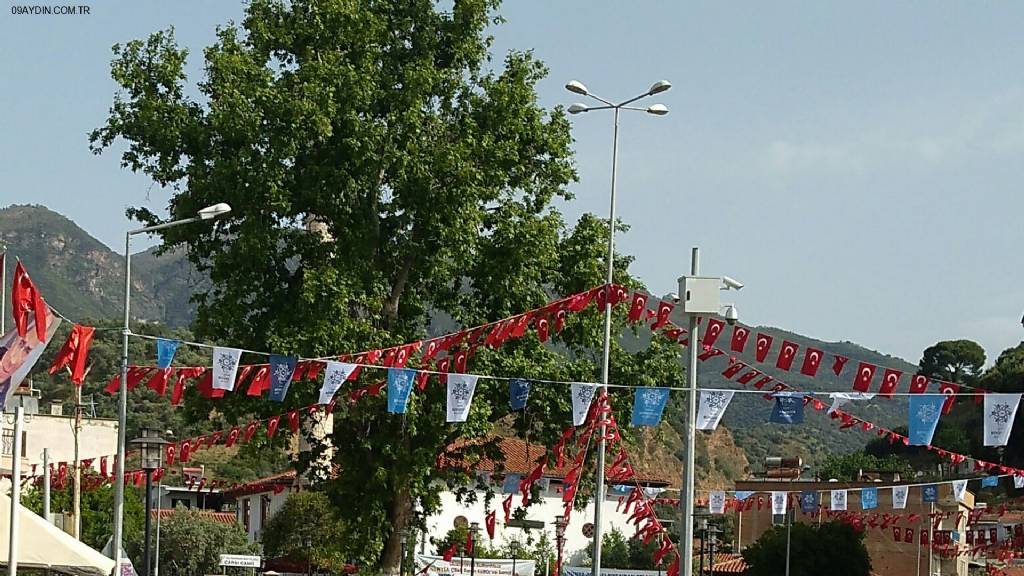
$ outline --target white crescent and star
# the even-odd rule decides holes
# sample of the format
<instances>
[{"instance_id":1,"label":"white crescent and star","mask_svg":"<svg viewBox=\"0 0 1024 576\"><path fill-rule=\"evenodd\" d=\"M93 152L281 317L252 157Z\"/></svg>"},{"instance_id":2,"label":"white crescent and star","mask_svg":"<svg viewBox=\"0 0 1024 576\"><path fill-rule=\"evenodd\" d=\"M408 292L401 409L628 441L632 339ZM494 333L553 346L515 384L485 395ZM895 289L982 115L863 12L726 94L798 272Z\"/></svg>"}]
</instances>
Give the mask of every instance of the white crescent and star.
<instances>
[{"instance_id":1,"label":"white crescent and star","mask_svg":"<svg viewBox=\"0 0 1024 576\"><path fill-rule=\"evenodd\" d=\"M811 363L816 366L820 361L820 355L817 351L812 351L809 355Z\"/></svg>"},{"instance_id":2,"label":"white crescent and star","mask_svg":"<svg viewBox=\"0 0 1024 576\"><path fill-rule=\"evenodd\" d=\"M863 368L860 373L861 375L861 379L868 380L873 376L873 372L868 368Z\"/></svg>"}]
</instances>

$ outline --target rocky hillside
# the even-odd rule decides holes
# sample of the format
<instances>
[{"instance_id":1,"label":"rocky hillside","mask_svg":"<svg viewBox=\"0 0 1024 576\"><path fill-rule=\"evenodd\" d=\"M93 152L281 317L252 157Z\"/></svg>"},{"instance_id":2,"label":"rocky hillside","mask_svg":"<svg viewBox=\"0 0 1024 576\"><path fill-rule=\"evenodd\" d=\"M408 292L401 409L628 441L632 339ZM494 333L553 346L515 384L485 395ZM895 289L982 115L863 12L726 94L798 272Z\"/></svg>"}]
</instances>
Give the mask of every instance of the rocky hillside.
<instances>
[{"instance_id":1,"label":"rocky hillside","mask_svg":"<svg viewBox=\"0 0 1024 576\"><path fill-rule=\"evenodd\" d=\"M0 210L0 251L5 245L9 256L7 263L8 279L12 276L16 257L22 261L50 304L60 312L72 318L116 318L122 314L124 255L116 253L63 216L44 207L33 205L14 205ZM183 255L173 253L156 257L152 250L133 255L132 291L132 317L137 319L163 322L171 326L183 326L189 324L194 311L188 301L189 296L203 282L191 269Z\"/></svg>"}]
</instances>

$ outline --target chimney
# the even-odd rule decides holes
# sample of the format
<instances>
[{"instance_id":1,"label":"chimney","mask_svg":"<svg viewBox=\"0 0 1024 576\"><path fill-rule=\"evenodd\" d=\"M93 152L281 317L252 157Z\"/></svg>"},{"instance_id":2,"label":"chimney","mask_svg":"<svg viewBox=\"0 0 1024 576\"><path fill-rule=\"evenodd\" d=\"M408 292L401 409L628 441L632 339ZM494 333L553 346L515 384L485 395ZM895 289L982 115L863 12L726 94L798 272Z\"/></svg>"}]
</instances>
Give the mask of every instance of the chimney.
<instances>
[{"instance_id":1,"label":"chimney","mask_svg":"<svg viewBox=\"0 0 1024 576\"><path fill-rule=\"evenodd\" d=\"M53 401L50 405L50 416L63 416L63 406L61 401Z\"/></svg>"}]
</instances>

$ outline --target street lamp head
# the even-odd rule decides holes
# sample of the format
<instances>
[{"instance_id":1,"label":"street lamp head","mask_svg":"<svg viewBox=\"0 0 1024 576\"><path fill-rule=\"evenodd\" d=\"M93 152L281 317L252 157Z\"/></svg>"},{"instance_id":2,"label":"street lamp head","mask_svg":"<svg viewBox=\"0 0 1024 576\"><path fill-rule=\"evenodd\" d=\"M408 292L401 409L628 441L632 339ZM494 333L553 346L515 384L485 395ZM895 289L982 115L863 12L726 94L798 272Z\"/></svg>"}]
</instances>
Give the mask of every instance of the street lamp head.
<instances>
[{"instance_id":1,"label":"street lamp head","mask_svg":"<svg viewBox=\"0 0 1024 576\"><path fill-rule=\"evenodd\" d=\"M141 430L142 436L129 442L134 446L137 446L140 452L141 468L148 471L156 470L162 467L162 462L164 447L169 442L159 437L158 431L146 428Z\"/></svg>"},{"instance_id":2,"label":"street lamp head","mask_svg":"<svg viewBox=\"0 0 1024 576\"><path fill-rule=\"evenodd\" d=\"M586 86L580 82L576 80L571 80L564 86L568 91L585 96L590 94Z\"/></svg>"},{"instance_id":3,"label":"street lamp head","mask_svg":"<svg viewBox=\"0 0 1024 576\"><path fill-rule=\"evenodd\" d=\"M231 211L230 205L226 203L220 203L201 209L198 213L198 217L202 220L209 220L218 217Z\"/></svg>"},{"instance_id":4,"label":"street lamp head","mask_svg":"<svg viewBox=\"0 0 1024 576\"><path fill-rule=\"evenodd\" d=\"M568 112L571 114L576 114L589 111L588 107L582 104L578 103L572 103L568 108Z\"/></svg>"},{"instance_id":5,"label":"street lamp head","mask_svg":"<svg viewBox=\"0 0 1024 576\"><path fill-rule=\"evenodd\" d=\"M645 111L649 114L661 116L668 114L669 110L664 104L659 104L650 105Z\"/></svg>"},{"instance_id":6,"label":"street lamp head","mask_svg":"<svg viewBox=\"0 0 1024 576\"><path fill-rule=\"evenodd\" d=\"M653 95L664 92L669 90L672 86L670 82L666 80L660 80L660 81L653 83L648 92L648 95Z\"/></svg>"}]
</instances>

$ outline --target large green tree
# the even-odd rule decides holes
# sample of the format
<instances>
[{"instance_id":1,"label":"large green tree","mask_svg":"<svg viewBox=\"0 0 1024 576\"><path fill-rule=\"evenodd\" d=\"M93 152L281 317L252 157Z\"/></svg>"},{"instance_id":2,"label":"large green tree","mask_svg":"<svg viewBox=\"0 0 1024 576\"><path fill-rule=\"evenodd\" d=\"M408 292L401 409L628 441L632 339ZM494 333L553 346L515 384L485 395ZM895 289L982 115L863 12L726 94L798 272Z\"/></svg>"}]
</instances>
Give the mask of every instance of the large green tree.
<instances>
[{"instance_id":1,"label":"large green tree","mask_svg":"<svg viewBox=\"0 0 1024 576\"><path fill-rule=\"evenodd\" d=\"M115 47L112 75L119 87L107 121L90 136L96 153L120 141L124 166L176 191L168 207L173 218L190 216L205 205L228 201L235 210L214 226L186 226L164 230L164 247L186 246L191 260L211 277L212 288L197 296L197 336L232 345L312 357L377 348L420 339L445 318L466 327L501 318L602 282L607 222L588 215L569 227L554 204L571 198L566 186L575 179L569 125L561 110L546 111L538 105L535 85L547 71L529 52L513 51L494 62L486 29L498 21L496 0L406 1L252 0L240 24L219 28L216 42L204 51L205 71L194 98L184 72L188 54L167 30ZM414 397L406 415L387 415L383 399L371 397L335 410L336 475L325 488L348 528L343 553L365 565L398 566L402 529L436 510L444 482L458 483L453 471L436 467L436 457L456 438L483 436L509 414L507 390L500 382L480 382L468 423L446 425L443 390L436 382ZM566 380L596 380L602 317L592 310L570 320L552 346L529 336L494 350L479 349L469 366L474 373ZM647 349L628 355L616 344L612 351L612 381L633 384L677 384L681 378L673 346L658 338ZM535 440L550 441L568 421L568 387L534 386L528 416L508 424ZM294 384L283 406L233 395L216 406L231 419L312 403L316 385ZM630 260L618 260L616 282L637 286L625 272ZM364 382L384 378L380 371L364 371ZM197 416L209 413L209 406L192 400ZM136 209L139 219L155 223L155 215ZM615 403L628 410L628 395Z\"/></svg>"},{"instance_id":2,"label":"large green tree","mask_svg":"<svg viewBox=\"0 0 1024 576\"><path fill-rule=\"evenodd\" d=\"M224 572L219 566L220 554L252 554L256 548L248 543L244 529L238 523L226 524L213 518L201 511L178 508L173 515L161 522L159 567L161 574L168 574L172 576L189 576L199 574L212 574Z\"/></svg>"},{"instance_id":3,"label":"large green tree","mask_svg":"<svg viewBox=\"0 0 1024 576\"><path fill-rule=\"evenodd\" d=\"M919 366L918 374L925 375L934 378L965 384L974 384L982 373L986 358L984 349L973 340L960 340L942 341L924 350Z\"/></svg>"},{"instance_id":4,"label":"large green tree","mask_svg":"<svg viewBox=\"0 0 1024 576\"><path fill-rule=\"evenodd\" d=\"M863 541L863 530L845 523L833 522L815 525L798 522L791 526L789 555L791 576L818 576L825 574L832 576L869 576L871 568L870 557ZM741 552L748 568L745 573L749 576L776 576L783 573L786 564L787 542L787 530L785 526L777 526L762 535L758 540Z\"/></svg>"},{"instance_id":5,"label":"large green tree","mask_svg":"<svg viewBox=\"0 0 1024 576\"><path fill-rule=\"evenodd\" d=\"M292 561L314 566L333 573L340 573L347 562L338 543L346 538L345 526L327 496L322 492L304 491L290 494L283 506L262 529L262 541L268 558L286 558Z\"/></svg>"}]
</instances>

